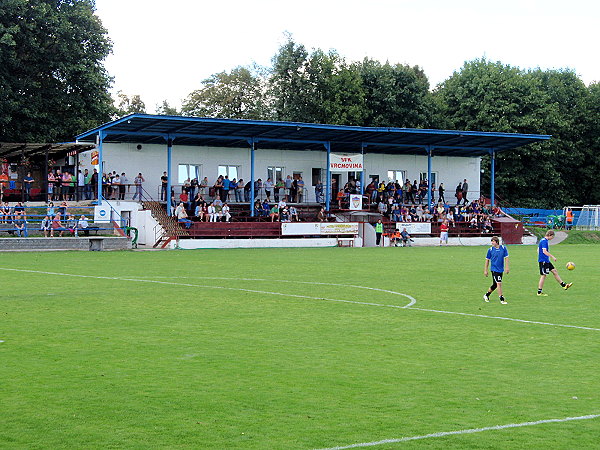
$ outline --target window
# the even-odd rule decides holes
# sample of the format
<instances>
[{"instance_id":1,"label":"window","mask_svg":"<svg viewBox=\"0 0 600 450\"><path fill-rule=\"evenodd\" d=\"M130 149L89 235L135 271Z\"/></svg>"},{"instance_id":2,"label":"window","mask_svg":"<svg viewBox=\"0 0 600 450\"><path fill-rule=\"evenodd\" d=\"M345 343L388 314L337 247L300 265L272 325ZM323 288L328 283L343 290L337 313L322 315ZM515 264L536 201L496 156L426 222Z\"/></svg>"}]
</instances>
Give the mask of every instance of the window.
<instances>
[{"instance_id":1,"label":"window","mask_svg":"<svg viewBox=\"0 0 600 450\"><path fill-rule=\"evenodd\" d=\"M240 169L236 166L232 166L220 165L218 167L218 175L223 177L228 176L229 179L232 180L235 178L237 181L238 177L238 169Z\"/></svg>"},{"instance_id":2,"label":"window","mask_svg":"<svg viewBox=\"0 0 600 450\"><path fill-rule=\"evenodd\" d=\"M351 171L349 172L348 173L348 181L355 180L355 181L360 179L360 172Z\"/></svg>"},{"instance_id":3,"label":"window","mask_svg":"<svg viewBox=\"0 0 600 450\"><path fill-rule=\"evenodd\" d=\"M283 180L283 178L284 168L280 167L268 167L267 170L267 178L271 178L271 179L274 183L278 181L279 180Z\"/></svg>"},{"instance_id":4,"label":"window","mask_svg":"<svg viewBox=\"0 0 600 450\"><path fill-rule=\"evenodd\" d=\"M394 182L398 181L398 182L401 186L404 185L405 175L405 171L399 170L388 170L387 173L388 182Z\"/></svg>"},{"instance_id":5,"label":"window","mask_svg":"<svg viewBox=\"0 0 600 450\"><path fill-rule=\"evenodd\" d=\"M316 186L316 185L320 180L324 185L324 181L322 177L322 169L320 168L312 168L311 179L312 177L312 186Z\"/></svg>"},{"instance_id":6,"label":"window","mask_svg":"<svg viewBox=\"0 0 600 450\"><path fill-rule=\"evenodd\" d=\"M195 178L200 179L201 177L201 165L187 164L178 164L178 184L183 184L188 178L191 180Z\"/></svg>"},{"instance_id":7,"label":"window","mask_svg":"<svg viewBox=\"0 0 600 450\"><path fill-rule=\"evenodd\" d=\"M430 183L437 183L437 172L431 172L431 178ZM420 176L419 180L422 181L427 179L428 173L426 172L420 172Z\"/></svg>"}]
</instances>

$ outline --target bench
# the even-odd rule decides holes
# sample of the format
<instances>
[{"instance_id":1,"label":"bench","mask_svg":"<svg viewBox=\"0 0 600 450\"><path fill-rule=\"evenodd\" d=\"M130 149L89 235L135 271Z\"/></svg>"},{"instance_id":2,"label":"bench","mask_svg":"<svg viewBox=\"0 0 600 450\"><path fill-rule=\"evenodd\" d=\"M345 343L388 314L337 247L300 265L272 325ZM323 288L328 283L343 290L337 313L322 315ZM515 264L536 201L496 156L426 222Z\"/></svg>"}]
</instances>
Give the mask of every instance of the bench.
<instances>
[{"instance_id":1,"label":"bench","mask_svg":"<svg viewBox=\"0 0 600 450\"><path fill-rule=\"evenodd\" d=\"M339 247L343 247L347 246L348 247L354 247L354 238L352 237L338 237L337 240L337 246Z\"/></svg>"}]
</instances>

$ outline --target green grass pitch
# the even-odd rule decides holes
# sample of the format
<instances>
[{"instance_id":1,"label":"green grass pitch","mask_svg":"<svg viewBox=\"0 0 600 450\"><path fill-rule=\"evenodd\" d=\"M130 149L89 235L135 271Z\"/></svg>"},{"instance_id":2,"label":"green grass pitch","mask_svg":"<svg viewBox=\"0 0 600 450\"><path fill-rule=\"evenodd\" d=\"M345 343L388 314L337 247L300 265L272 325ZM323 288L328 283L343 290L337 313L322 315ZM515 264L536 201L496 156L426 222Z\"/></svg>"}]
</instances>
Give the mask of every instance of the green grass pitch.
<instances>
[{"instance_id":1,"label":"green grass pitch","mask_svg":"<svg viewBox=\"0 0 600 450\"><path fill-rule=\"evenodd\" d=\"M481 299L492 279L482 276L486 248L260 249L143 252L3 253L0 260L0 448L86 448L316 449L495 426L600 414L600 287L598 245L552 245L560 275L574 287L565 292L550 276L546 283L547 298L536 297L538 272L536 247L509 246L511 272L503 279L508 305L501 305L494 294L490 304ZM419 448L599 448L600 418L594 418L379 444L376 449ZM572 273L563 267L570 259L578 266Z\"/></svg>"}]
</instances>

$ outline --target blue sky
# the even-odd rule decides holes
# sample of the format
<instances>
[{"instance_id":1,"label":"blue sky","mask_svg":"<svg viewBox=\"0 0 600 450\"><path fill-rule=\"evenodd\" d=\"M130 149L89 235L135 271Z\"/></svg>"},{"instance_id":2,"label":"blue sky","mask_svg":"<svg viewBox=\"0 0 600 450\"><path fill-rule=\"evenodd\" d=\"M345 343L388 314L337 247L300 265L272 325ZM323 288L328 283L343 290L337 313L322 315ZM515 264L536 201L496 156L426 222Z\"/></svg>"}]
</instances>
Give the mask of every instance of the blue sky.
<instances>
[{"instance_id":1,"label":"blue sky","mask_svg":"<svg viewBox=\"0 0 600 450\"><path fill-rule=\"evenodd\" d=\"M600 80L600 60L597 56L600 32L600 2L587 0L556 1L520 0L489 1L481 0L395 0L346 1L330 0L293 2L270 0L208 2L199 0L96 0L97 12L114 44L113 54L106 60L106 67L115 80L114 91L121 90L128 95L140 94L150 113L165 98L175 107L209 75L241 65L269 65L272 57L285 39L285 32L291 33L295 41L309 48L334 49L349 61L360 60L366 56L383 61L422 66L433 87L459 69L465 61L485 56L489 59L524 68L571 68L587 83Z\"/></svg>"}]
</instances>

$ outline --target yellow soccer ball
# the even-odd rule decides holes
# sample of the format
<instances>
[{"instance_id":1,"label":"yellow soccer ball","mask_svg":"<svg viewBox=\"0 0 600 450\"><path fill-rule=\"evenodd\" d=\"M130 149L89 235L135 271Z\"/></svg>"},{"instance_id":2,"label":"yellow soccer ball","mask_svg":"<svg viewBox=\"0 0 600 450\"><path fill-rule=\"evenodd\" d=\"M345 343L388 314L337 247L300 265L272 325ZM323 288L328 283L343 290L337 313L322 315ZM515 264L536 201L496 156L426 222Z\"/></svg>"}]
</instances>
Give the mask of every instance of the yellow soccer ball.
<instances>
[{"instance_id":1,"label":"yellow soccer ball","mask_svg":"<svg viewBox=\"0 0 600 450\"><path fill-rule=\"evenodd\" d=\"M575 268L575 264L572 262L567 262L566 267L569 270L574 270Z\"/></svg>"}]
</instances>

